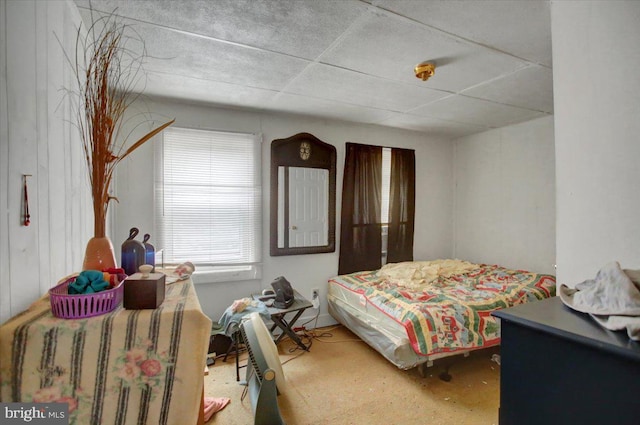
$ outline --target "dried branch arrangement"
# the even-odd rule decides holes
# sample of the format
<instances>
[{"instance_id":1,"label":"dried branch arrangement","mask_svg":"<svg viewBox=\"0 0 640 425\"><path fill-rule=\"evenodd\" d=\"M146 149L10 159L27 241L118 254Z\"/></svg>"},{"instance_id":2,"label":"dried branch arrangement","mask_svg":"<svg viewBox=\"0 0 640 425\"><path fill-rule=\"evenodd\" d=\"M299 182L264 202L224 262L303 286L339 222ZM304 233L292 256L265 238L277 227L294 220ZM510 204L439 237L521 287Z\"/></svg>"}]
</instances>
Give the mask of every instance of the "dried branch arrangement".
<instances>
[{"instance_id":1,"label":"dried branch arrangement","mask_svg":"<svg viewBox=\"0 0 640 425\"><path fill-rule=\"evenodd\" d=\"M104 237L107 211L109 203L114 197L108 194L116 165L143 144L175 121L171 120L154 129L133 143L128 143L128 135L122 134L123 118L128 107L140 96L140 92L135 90L144 75L142 67L146 53L143 40L112 13L96 18L85 33L80 26L77 33L75 59L72 63L77 83L77 122L80 132L89 173L92 193L94 213L94 237Z\"/></svg>"}]
</instances>

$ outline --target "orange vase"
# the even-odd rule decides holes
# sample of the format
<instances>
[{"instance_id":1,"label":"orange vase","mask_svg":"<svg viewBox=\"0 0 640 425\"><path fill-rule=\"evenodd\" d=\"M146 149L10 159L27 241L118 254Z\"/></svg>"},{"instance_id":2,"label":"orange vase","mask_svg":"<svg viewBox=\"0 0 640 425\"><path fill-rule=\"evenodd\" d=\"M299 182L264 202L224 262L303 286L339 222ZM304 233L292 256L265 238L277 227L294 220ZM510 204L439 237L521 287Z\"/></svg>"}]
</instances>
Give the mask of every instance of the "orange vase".
<instances>
[{"instance_id":1,"label":"orange vase","mask_svg":"<svg viewBox=\"0 0 640 425\"><path fill-rule=\"evenodd\" d=\"M103 270L117 267L114 249L109 237L92 237L87 244L82 270Z\"/></svg>"}]
</instances>

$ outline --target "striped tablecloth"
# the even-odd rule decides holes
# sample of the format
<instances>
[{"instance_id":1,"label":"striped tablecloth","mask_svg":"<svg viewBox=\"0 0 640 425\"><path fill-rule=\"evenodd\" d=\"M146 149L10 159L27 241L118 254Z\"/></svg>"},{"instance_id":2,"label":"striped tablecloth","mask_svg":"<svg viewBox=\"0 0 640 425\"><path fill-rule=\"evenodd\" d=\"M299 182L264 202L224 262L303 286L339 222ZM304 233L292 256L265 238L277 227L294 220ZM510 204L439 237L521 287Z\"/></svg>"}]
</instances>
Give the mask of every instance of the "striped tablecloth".
<instances>
[{"instance_id":1,"label":"striped tablecloth","mask_svg":"<svg viewBox=\"0 0 640 425\"><path fill-rule=\"evenodd\" d=\"M92 318L69 320L52 317L48 295L31 305L28 310L11 319L0 328L0 402L65 402L69 403L70 423L79 425L92 424L197 424L203 386L203 370L206 360L211 321L202 311L192 283L188 280L168 285L165 299L161 306L153 310L126 310L121 305L110 313Z\"/></svg>"}]
</instances>

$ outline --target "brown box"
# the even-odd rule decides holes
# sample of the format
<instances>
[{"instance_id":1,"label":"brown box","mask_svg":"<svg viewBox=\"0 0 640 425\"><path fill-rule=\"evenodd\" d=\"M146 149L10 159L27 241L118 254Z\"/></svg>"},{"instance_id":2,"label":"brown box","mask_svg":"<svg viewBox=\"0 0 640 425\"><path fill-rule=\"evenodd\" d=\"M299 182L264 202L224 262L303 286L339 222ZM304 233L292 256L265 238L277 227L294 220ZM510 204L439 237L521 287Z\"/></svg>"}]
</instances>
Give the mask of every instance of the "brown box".
<instances>
[{"instance_id":1,"label":"brown box","mask_svg":"<svg viewBox=\"0 0 640 425\"><path fill-rule=\"evenodd\" d=\"M124 282L124 290L123 305L125 309L154 309L161 305L165 297L165 275L162 273L150 273L148 277L143 277L142 273L135 273L128 277Z\"/></svg>"}]
</instances>

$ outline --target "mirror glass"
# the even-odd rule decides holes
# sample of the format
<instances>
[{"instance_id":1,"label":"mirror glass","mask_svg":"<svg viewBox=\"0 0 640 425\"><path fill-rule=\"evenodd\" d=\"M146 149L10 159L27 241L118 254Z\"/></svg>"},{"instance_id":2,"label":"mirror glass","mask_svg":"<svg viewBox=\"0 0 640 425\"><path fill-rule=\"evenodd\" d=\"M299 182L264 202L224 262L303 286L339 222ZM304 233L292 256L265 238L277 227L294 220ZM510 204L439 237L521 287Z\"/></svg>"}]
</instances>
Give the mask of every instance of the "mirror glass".
<instances>
[{"instance_id":1,"label":"mirror glass","mask_svg":"<svg viewBox=\"0 0 640 425\"><path fill-rule=\"evenodd\" d=\"M286 139L273 140L271 148L271 256L331 252L335 251L335 162L336 152L334 147L321 141L308 133L301 133Z\"/></svg>"},{"instance_id":2,"label":"mirror glass","mask_svg":"<svg viewBox=\"0 0 640 425\"><path fill-rule=\"evenodd\" d=\"M329 170L312 168L278 166L278 248L316 247L328 245L329 228L328 223L329 175ZM288 199L288 209L285 205L285 199Z\"/></svg>"}]
</instances>

